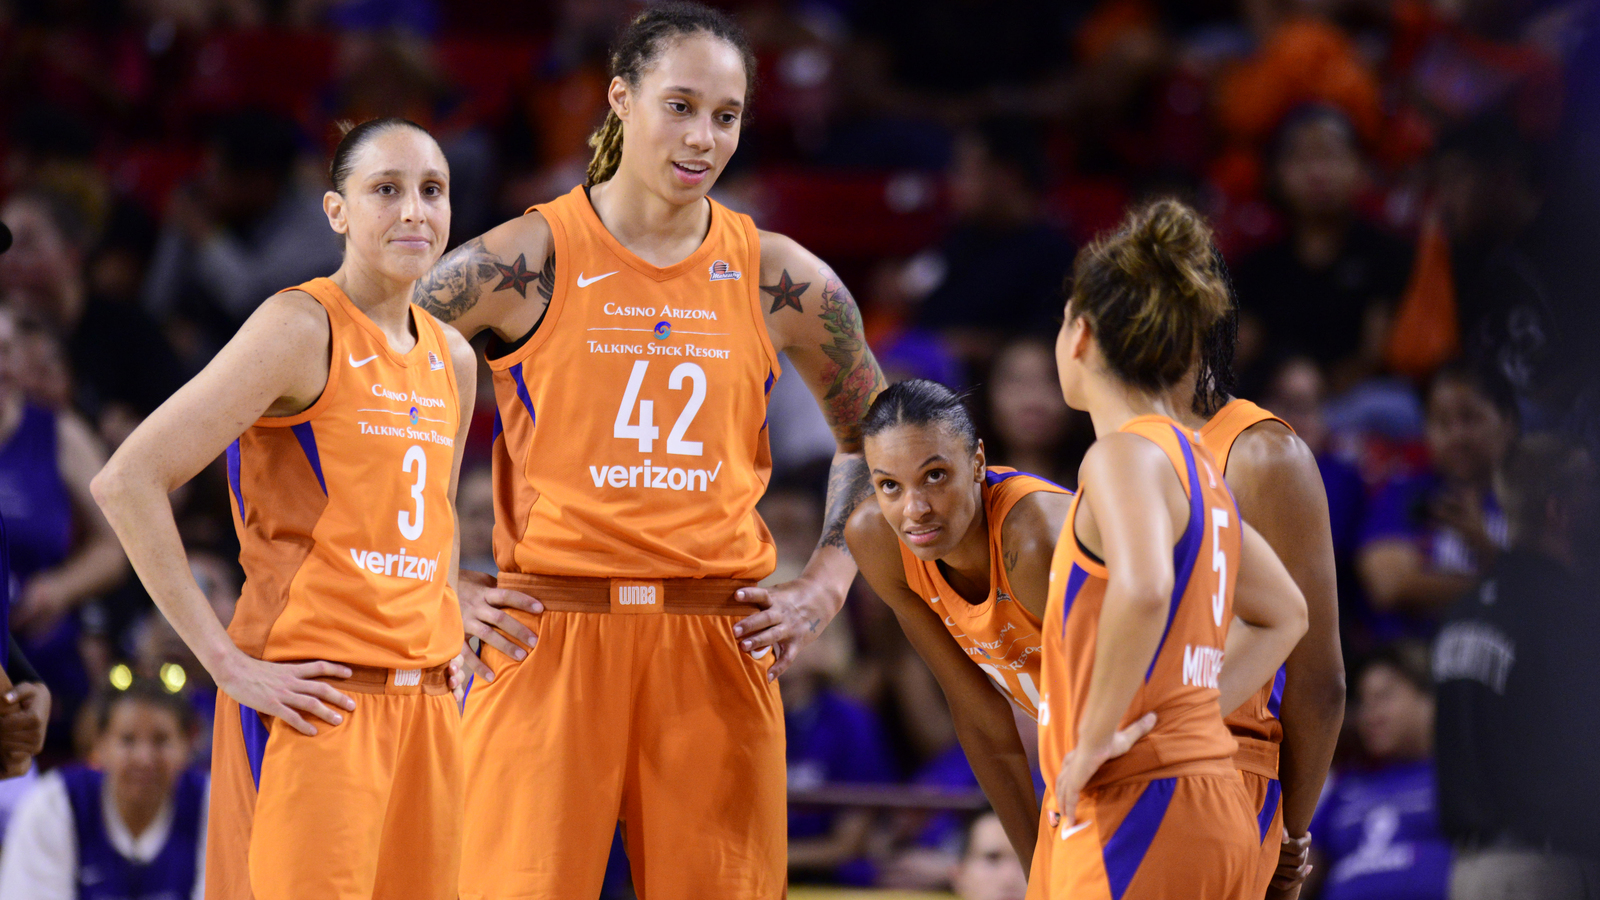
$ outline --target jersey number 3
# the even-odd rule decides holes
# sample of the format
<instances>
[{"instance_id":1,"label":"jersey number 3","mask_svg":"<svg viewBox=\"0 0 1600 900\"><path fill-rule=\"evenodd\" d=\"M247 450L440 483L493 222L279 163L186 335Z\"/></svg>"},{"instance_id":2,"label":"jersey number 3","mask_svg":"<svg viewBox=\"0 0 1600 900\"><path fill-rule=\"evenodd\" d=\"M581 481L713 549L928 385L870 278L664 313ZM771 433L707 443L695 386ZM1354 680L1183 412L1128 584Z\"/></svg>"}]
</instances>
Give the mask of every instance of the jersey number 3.
<instances>
[{"instance_id":1,"label":"jersey number 3","mask_svg":"<svg viewBox=\"0 0 1600 900\"><path fill-rule=\"evenodd\" d=\"M416 480L411 489L411 495L415 502L415 513L403 510L398 513L398 526L403 537L408 541L415 541L422 535L424 524L424 490L426 479L427 459L422 447L414 444L407 451L404 457L402 468L406 473L416 468Z\"/></svg>"},{"instance_id":2,"label":"jersey number 3","mask_svg":"<svg viewBox=\"0 0 1600 900\"><path fill-rule=\"evenodd\" d=\"M638 440L640 453L652 452L655 440L659 438L659 428L654 424L652 400L639 400L639 395L649 364L649 360L636 360L617 413L614 426L614 437L619 439ZM701 456L703 451L702 441L684 441L684 435L705 401L707 392L707 378L701 366L695 363L685 362L675 367L667 379L670 390L682 390L686 380L692 382L690 398L667 437L666 452L670 454ZM635 406L638 410L638 424L632 424Z\"/></svg>"}]
</instances>

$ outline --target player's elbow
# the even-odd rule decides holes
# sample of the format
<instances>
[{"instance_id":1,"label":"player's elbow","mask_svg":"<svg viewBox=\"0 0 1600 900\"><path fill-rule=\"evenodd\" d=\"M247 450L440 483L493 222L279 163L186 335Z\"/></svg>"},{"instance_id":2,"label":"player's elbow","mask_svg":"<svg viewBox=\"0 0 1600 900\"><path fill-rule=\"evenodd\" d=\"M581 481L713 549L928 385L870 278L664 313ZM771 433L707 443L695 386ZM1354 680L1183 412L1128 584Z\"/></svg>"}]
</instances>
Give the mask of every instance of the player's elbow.
<instances>
[{"instance_id":1,"label":"player's elbow","mask_svg":"<svg viewBox=\"0 0 1600 900\"><path fill-rule=\"evenodd\" d=\"M108 515L121 504L127 492L127 481L125 472L114 458L104 466L90 481L90 493L97 505Z\"/></svg>"}]
</instances>

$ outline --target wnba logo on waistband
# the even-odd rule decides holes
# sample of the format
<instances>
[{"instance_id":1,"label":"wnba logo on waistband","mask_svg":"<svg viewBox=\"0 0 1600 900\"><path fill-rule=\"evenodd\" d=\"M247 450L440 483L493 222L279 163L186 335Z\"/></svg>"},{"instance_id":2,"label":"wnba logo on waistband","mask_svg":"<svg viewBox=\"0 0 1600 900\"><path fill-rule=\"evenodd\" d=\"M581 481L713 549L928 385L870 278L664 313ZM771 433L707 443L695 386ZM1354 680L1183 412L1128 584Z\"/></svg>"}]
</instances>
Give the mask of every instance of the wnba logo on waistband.
<instances>
[{"instance_id":1,"label":"wnba logo on waistband","mask_svg":"<svg viewBox=\"0 0 1600 900\"><path fill-rule=\"evenodd\" d=\"M618 587L618 602L624 606L638 606L653 605L657 603L657 593L655 585L630 585Z\"/></svg>"},{"instance_id":2,"label":"wnba logo on waistband","mask_svg":"<svg viewBox=\"0 0 1600 900\"><path fill-rule=\"evenodd\" d=\"M723 260L716 260L710 265L709 276L710 281L733 280L740 280L742 272L731 270L727 262Z\"/></svg>"}]
</instances>

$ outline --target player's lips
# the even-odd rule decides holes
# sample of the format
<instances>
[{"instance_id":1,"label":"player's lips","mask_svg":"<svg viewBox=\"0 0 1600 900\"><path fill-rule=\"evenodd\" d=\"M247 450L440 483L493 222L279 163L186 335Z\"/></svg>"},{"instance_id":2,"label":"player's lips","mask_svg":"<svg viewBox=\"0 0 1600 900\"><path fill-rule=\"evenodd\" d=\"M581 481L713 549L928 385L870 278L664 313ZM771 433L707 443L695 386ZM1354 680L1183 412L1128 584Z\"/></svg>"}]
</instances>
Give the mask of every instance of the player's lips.
<instances>
[{"instance_id":1,"label":"player's lips","mask_svg":"<svg viewBox=\"0 0 1600 900\"><path fill-rule=\"evenodd\" d=\"M711 168L710 163L703 160L696 160L673 161L672 164L679 179L687 185L698 185L705 179Z\"/></svg>"},{"instance_id":2,"label":"player's lips","mask_svg":"<svg viewBox=\"0 0 1600 900\"><path fill-rule=\"evenodd\" d=\"M943 530L941 526L919 526L914 529L907 529L903 532L907 541L918 546L925 546L935 541Z\"/></svg>"},{"instance_id":3,"label":"player's lips","mask_svg":"<svg viewBox=\"0 0 1600 900\"><path fill-rule=\"evenodd\" d=\"M392 239L392 243L406 249L421 250L426 250L431 246L431 242L428 238L417 236L405 236Z\"/></svg>"}]
</instances>

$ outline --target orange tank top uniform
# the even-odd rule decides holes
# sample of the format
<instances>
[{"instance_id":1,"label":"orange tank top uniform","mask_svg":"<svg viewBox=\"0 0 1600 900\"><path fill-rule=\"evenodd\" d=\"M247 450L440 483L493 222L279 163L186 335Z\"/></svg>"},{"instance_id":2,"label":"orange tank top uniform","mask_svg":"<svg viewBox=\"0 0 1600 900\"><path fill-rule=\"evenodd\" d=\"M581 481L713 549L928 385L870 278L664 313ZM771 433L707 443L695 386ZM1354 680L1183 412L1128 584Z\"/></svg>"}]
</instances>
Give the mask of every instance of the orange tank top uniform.
<instances>
[{"instance_id":1,"label":"orange tank top uniform","mask_svg":"<svg viewBox=\"0 0 1600 900\"><path fill-rule=\"evenodd\" d=\"M1278 714L1285 682L1285 669L1281 666L1273 680L1225 720L1240 744L1234 763L1239 768L1274 780L1269 790L1277 790L1278 752L1283 733ZM1236 398L1223 407L1199 432L1201 440L1217 462L1219 468L1225 475L1230 451L1237 438L1248 428L1265 421L1274 421L1289 427L1286 422L1250 401ZM1275 796L1268 805L1277 805Z\"/></svg>"},{"instance_id":2,"label":"orange tank top uniform","mask_svg":"<svg viewBox=\"0 0 1600 900\"><path fill-rule=\"evenodd\" d=\"M699 249L677 264L658 268L628 251L607 231L581 188L536 208L551 226L557 284L543 320L526 342L490 360L497 402L494 451L496 510L494 545L503 585L517 587L523 575L627 579L761 579L775 568L775 547L754 508L771 475L765 408L780 367L758 302L759 238L753 221L711 200L710 229ZM613 591L613 608L652 603L644 590L636 597Z\"/></svg>"},{"instance_id":3,"label":"orange tank top uniform","mask_svg":"<svg viewBox=\"0 0 1600 900\"><path fill-rule=\"evenodd\" d=\"M448 491L459 419L457 384L442 326L421 308L410 307L418 341L407 354L394 353L383 333L330 279L319 278L294 288L314 296L329 316L332 356L326 389L311 407L294 416L257 419L226 451L228 478L246 582L228 632L247 655L274 661L324 659L347 664L405 670L441 666L458 653L464 636L456 598L447 582L456 529Z\"/></svg>"},{"instance_id":4,"label":"orange tank top uniform","mask_svg":"<svg viewBox=\"0 0 1600 900\"><path fill-rule=\"evenodd\" d=\"M1071 492L1044 479L1005 467L988 467L982 493L988 531L991 579L989 594L978 604L963 598L944 580L937 563L920 560L902 543L900 549L908 586L928 603L966 654L1029 716L1038 719L1041 636L1040 620L1015 599L1001 556L1002 526L1011 509L1028 494L1041 491L1064 494Z\"/></svg>"}]
</instances>

